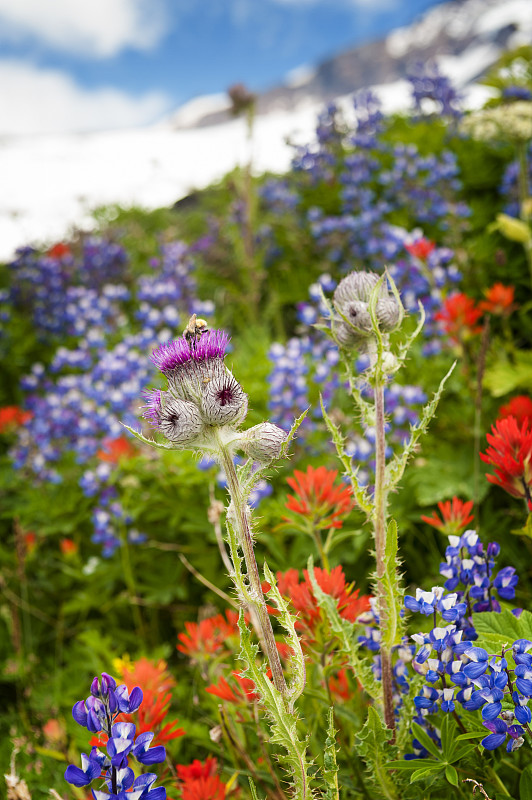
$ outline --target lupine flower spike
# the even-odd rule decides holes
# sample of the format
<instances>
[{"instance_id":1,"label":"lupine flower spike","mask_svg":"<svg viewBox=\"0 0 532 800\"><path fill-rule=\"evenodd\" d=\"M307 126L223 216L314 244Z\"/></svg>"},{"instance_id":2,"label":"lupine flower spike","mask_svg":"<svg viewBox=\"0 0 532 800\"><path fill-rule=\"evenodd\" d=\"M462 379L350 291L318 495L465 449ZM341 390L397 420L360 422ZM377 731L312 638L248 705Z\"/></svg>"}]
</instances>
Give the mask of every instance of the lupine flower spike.
<instances>
[{"instance_id":1,"label":"lupine flower spike","mask_svg":"<svg viewBox=\"0 0 532 800\"><path fill-rule=\"evenodd\" d=\"M167 756L163 746L150 747L154 734L148 731L136 736L136 727L133 723L116 721L121 713L130 714L136 711L143 701L143 692L138 686L129 691L125 684L117 686L115 679L103 672L100 679L96 677L92 680L90 697L75 704L72 711L75 721L93 733L103 732L108 738L106 745L107 754L93 746L89 755L81 754L81 768L70 764L65 771L65 780L77 787L89 786L96 778L104 778L106 790L92 789L93 800L166 800L166 788L153 786L158 775L152 773L145 773L137 777L128 764L128 758L132 756L141 764L150 765L163 762Z\"/></svg>"}]
</instances>

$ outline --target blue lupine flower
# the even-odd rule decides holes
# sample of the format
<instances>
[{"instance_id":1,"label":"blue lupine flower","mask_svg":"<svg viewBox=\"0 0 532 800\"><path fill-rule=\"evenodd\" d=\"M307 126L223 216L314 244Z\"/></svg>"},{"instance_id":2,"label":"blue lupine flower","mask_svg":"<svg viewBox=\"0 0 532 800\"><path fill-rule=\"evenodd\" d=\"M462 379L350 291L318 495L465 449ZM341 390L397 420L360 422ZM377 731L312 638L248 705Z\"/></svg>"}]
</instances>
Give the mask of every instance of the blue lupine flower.
<instances>
[{"instance_id":1,"label":"blue lupine flower","mask_svg":"<svg viewBox=\"0 0 532 800\"><path fill-rule=\"evenodd\" d=\"M101 768L100 763L83 753L81 755L81 768L74 765L69 765L65 772L65 779L74 786L81 787L89 785L93 780L101 775Z\"/></svg>"},{"instance_id":2,"label":"blue lupine flower","mask_svg":"<svg viewBox=\"0 0 532 800\"><path fill-rule=\"evenodd\" d=\"M515 671L515 678L516 676L515 684L518 691L523 695L528 698L532 697L532 668L522 663L516 666Z\"/></svg>"},{"instance_id":3,"label":"blue lupine flower","mask_svg":"<svg viewBox=\"0 0 532 800\"><path fill-rule=\"evenodd\" d=\"M502 719L494 719L494 720L482 723L486 728L492 732L481 741L481 745L488 750L494 750L503 744L506 740L507 736L511 736L506 748L508 752L512 752L522 746L524 739L523 735L524 731L519 725L508 726Z\"/></svg>"}]
</instances>

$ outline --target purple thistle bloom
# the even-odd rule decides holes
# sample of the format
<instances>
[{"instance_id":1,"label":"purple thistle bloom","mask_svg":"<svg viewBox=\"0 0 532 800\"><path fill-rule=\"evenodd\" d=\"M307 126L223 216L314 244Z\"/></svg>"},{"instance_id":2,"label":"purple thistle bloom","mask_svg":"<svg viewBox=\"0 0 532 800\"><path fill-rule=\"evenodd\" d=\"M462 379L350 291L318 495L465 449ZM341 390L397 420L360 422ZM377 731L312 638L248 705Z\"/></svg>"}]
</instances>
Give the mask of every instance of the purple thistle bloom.
<instances>
[{"instance_id":1,"label":"purple thistle bloom","mask_svg":"<svg viewBox=\"0 0 532 800\"><path fill-rule=\"evenodd\" d=\"M179 339L163 344L152 353L151 359L158 369L166 375L181 366L191 361L198 362L204 361L214 358L224 358L229 338L225 331L217 330L206 331L197 341L190 343L184 336Z\"/></svg>"}]
</instances>

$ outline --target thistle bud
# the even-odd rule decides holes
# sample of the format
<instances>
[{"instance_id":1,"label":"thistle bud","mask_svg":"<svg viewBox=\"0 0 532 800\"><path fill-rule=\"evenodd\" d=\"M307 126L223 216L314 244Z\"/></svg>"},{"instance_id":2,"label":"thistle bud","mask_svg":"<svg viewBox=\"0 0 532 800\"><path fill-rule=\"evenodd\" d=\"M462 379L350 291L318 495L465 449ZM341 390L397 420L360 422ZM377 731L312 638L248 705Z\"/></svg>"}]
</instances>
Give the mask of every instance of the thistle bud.
<instances>
[{"instance_id":1,"label":"thistle bud","mask_svg":"<svg viewBox=\"0 0 532 800\"><path fill-rule=\"evenodd\" d=\"M370 300L381 278L374 272L353 272L344 278L338 286L334 294L334 302L335 306L344 319L337 321L335 331L338 341L345 346L363 344L365 339L372 335L373 328L370 311ZM395 297L389 293L386 283L382 282L378 289L375 311L380 330L384 333L390 332L397 328L402 318L403 311L400 304Z\"/></svg>"},{"instance_id":2,"label":"thistle bud","mask_svg":"<svg viewBox=\"0 0 532 800\"><path fill-rule=\"evenodd\" d=\"M261 462L267 462L280 456L282 446L286 439L286 432L272 423L265 422L248 429L243 435L240 444L241 447L248 456L254 460Z\"/></svg>"},{"instance_id":3,"label":"thistle bud","mask_svg":"<svg viewBox=\"0 0 532 800\"><path fill-rule=\"evenodd\" d=\"M151 419L153 423L169 441L181 445L192 444L198 437L202 430L202 421L197 408L194 404L176 397L168 392L158 392L158 403L152 405L144 416Z\"/></svg>"},{"instance_id":4,"label":"thistle bud","mask_svg":"<svg viewBox=\"0 0 532 800\"><path fill-rule=\"evenodd\" d=\"M246 415L248 404L247 396L238 382L228 369L221 371L216 371L205 385L201 399L201 410L203 418L208 424L221 425L243 421Z\"/></svg>"}]
</instances>

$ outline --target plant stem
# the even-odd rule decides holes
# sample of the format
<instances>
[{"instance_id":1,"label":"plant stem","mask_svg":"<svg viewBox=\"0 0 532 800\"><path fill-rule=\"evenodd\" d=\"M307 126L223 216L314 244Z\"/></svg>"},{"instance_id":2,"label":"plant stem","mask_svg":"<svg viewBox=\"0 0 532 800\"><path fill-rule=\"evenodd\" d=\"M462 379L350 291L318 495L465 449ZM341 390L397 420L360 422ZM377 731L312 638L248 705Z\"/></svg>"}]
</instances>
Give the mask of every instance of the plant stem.
<instances>
[{"instance_id":1,"label":"plant stem","mask_svg":"<svg viewBox=\"0 0 532 800\"><path fill-rule=\"evenodd\" d=\"M529 199L528 171L527 148L527 144L523 142L517 146L519 168L518 177L520 216L522 221L528 224L528 219L525 208L525 201ZM530 239L523 243L529 269L531 280L532 282L532 243Z\"/></svg>"},{"instance_id":2,"label":"plant stem","mask_svg":"<svg viewBox=\"0 0 532 800\"><path fill-rule=\"evenodd\" d=\"M253 540L250 521L249 507L244 501L230 450L221 442L219 442L220 461L227 479L228 490L231 497L234 513L234 523L240 546L243 552L250 589L249 596L257 615L261 636L261 642L270 666L274 685L284 698L288 698L288 691L278 652L272 627L262 589L260 577L253 546Z\"/></svg>"},{"instance_id":3,"label":"plant stem","mask_svg":"<svg viewBox=\"0 0 532 800\"><path fill-rule=\"evenodd\" d=\"M330 564L323 543L320 531L317 527L313 526L312 529L312 533L317 547L321 562L323 568L328 572L330 572Z\"/></svg>"},{"instance_id":4,"label":"plant stem","mask_svg":"<svg viewBox=\"0 0 532 800\"><path fill-rule=\"evenodd\" d=\"M381 379L377 378L374 389L375 412L376 452L374 507L374 526L377 578L377 593L379 613L379 625L381 636L381 679L384 717L386 725L390 730L395 731L395 719L393 705L393 676L391 656L391 652L383 646L388 619L388 612L384 581L386 569L386 510L387 506L386 467L385 417L384 404L384 385Z\"/></svg>"}]
</instances>

